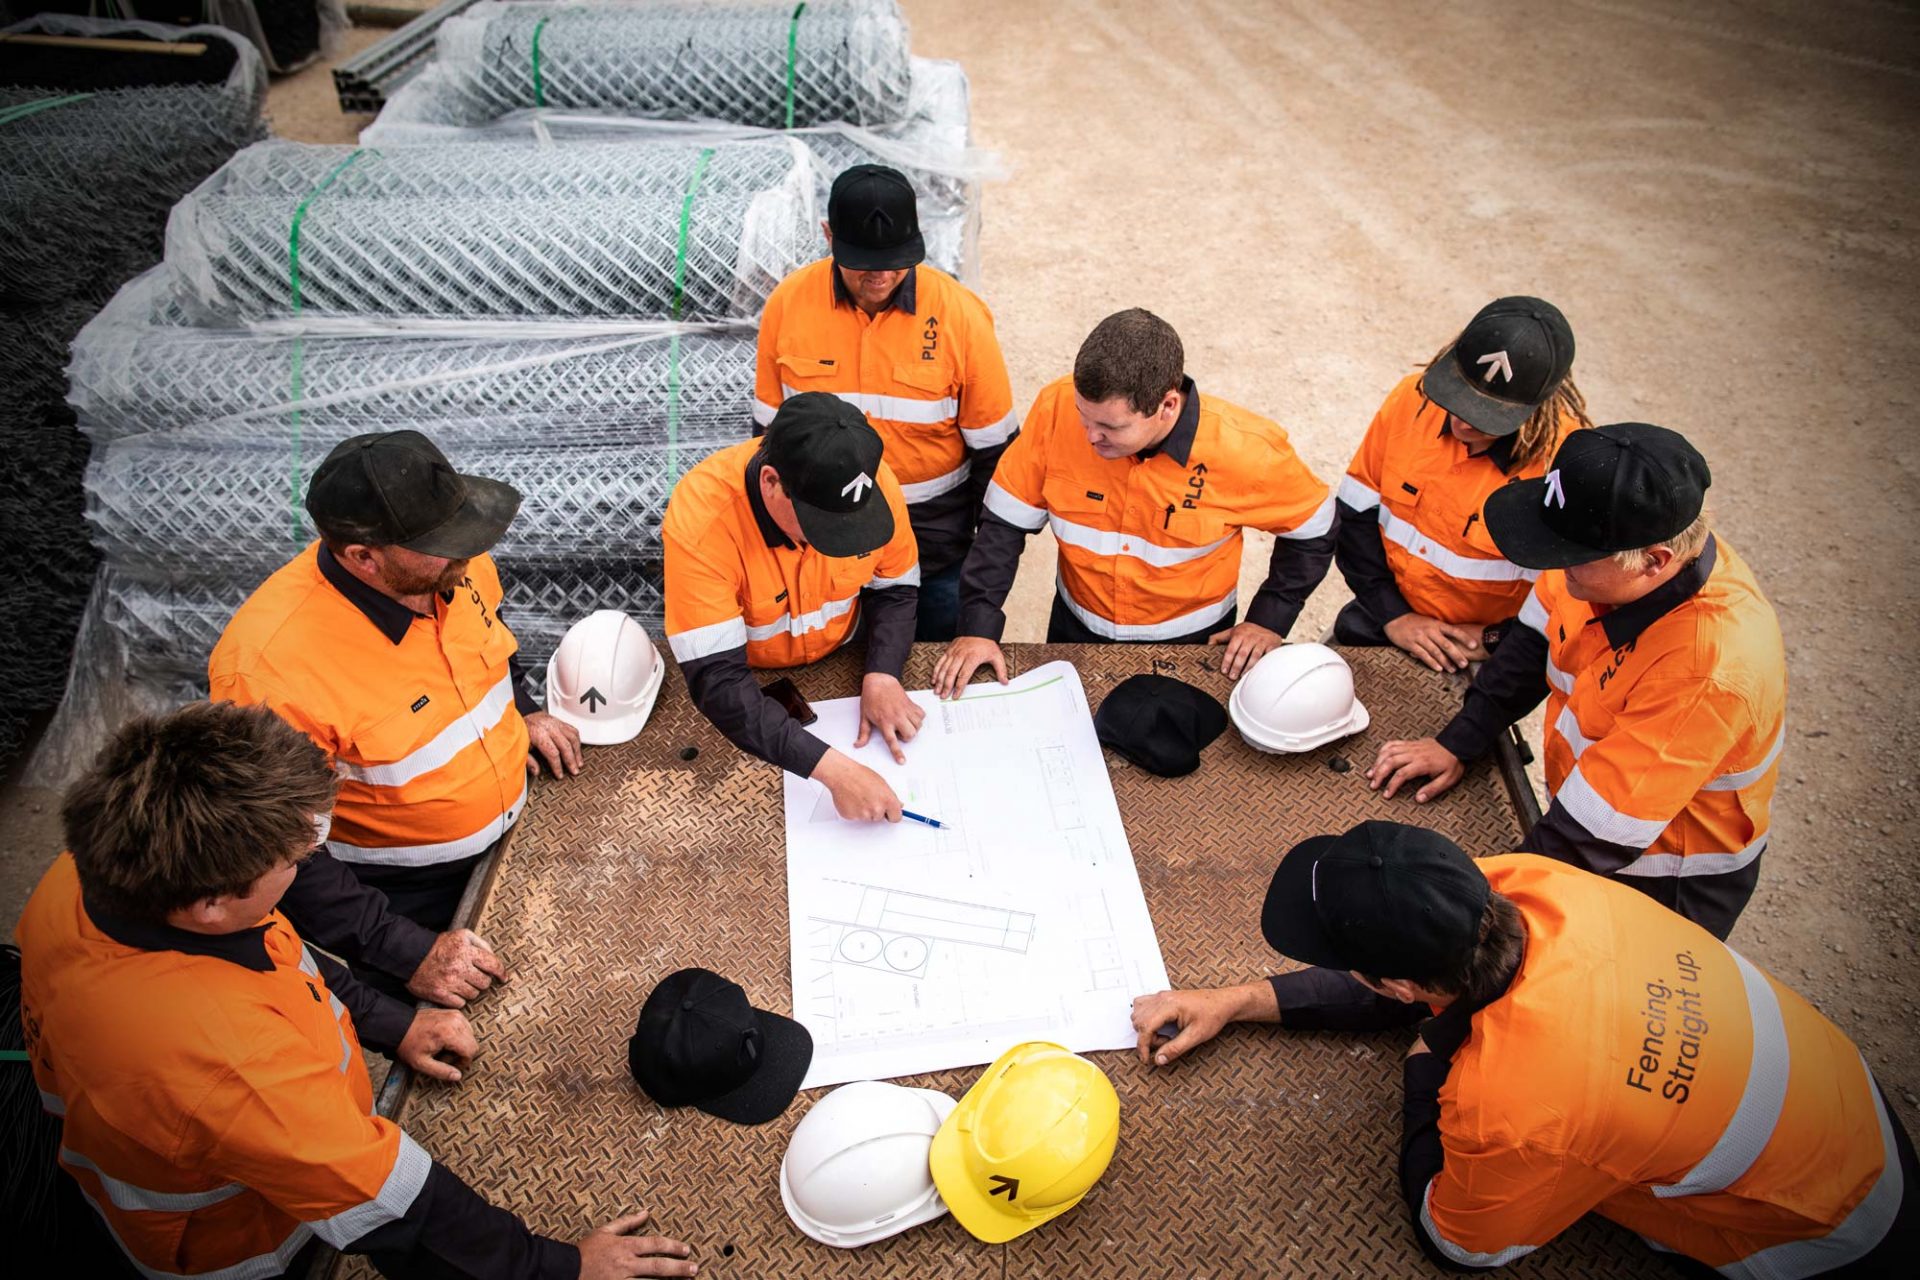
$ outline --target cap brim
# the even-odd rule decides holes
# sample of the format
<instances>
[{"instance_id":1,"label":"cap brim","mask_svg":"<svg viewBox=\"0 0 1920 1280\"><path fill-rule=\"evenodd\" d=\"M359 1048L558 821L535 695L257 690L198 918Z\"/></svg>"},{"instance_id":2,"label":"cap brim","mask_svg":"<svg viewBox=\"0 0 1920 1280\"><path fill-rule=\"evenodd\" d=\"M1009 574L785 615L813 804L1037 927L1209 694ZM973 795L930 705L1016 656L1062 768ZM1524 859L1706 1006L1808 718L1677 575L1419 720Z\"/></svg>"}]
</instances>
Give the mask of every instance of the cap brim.
<instances>
[{"instance_id":1,"label":"cap brim","mask_svg":"<svg viewBox=\"0 0 1920 1280\"><path fill-rule=\"evenodd\" d=\"M1422 380L1422 394L1482 433L1494 436L1508 436L1516 433L1532 414L1537 406L1507 400L1485 394L1461 373L1450 349L1425 370Z\"/></svg>"},{"instance_id":2,"label":"cap brim","mask_svg":"<svg viewBox=\"0 0 1920 1280\"><path fill-rule=\"evenodd\" d=\"M917 231L909 240L899 245L881 249L870 248L849 243L843 237L835 239L831 247L831 256L837 265L856 271L880 271L903 270L920 264L926 257L924 237Z\"/></svg>"},{"instance_id":3,"label":"cap brim","mask_svg":"<svg viewBox=\"0 0 1920 1280\"><path fill-rule=\"evenodd\" d=\"M813 1057L813 1042L810 1033L799 1022L759 1009L753 1010L759 1035L760 1055L758 1066L747 1082L732 1092L694 1104L699 1110L734 1123L763 1124L780 1116L796 1097Z\"/></svg>"},{"instance_id":4,"label":"cap brim","mask_svg":"<svg viewBox=\"0 0 1920 1280\"><path fill-rule=\"evenodd\" d=\"M511 485L485 477L461 476L467 491L466 500L454 516L423 535L400 544L407 549L422 554L454 560L472 558L489 552L501 539L521 505L523 495Z\"/></svg>"},{"instance_id":5,"label":"cap brim","mask_svg":"<svg viewBox=\"0 0 1920 1280\"><path fill-rule=\"evenodd\" d=\"M1287 853L1273 875L1262 910L1261 930L1269 946L1284 957L1306 964L1341 969L1348 968L1326 931L1313 896L1313 865L1333 847L1339 837L1325 835L1306 839Z\"/></svg>"},{"instance_id":6,"label":"cap brim","mask_svg":"<svg viewBox=\"0 0 1920 1280\"><path fill-rule=\"evenodd\" d=\"M828 512L793 497L792 503L806 541L826 555L841 558L868 554L885 546L894 537L895 521L890 505L877 489L862 508L853 512Z\"/></svg>"},{"instance_id":7,"label":"cap brim","mask_svg":"<svg viewBox=\"0 0 1920 1280\"><path fill-rule=\"evenodd\" d=\"M1545 478L1508 483L1490 494L1482 511L1487 531L1503 557L1521 567L1538 570L1561 569L1599 560L1612 553L1567 539L1548 526L1543 515L1548 484Z\"/></svg>"}]
</instances>

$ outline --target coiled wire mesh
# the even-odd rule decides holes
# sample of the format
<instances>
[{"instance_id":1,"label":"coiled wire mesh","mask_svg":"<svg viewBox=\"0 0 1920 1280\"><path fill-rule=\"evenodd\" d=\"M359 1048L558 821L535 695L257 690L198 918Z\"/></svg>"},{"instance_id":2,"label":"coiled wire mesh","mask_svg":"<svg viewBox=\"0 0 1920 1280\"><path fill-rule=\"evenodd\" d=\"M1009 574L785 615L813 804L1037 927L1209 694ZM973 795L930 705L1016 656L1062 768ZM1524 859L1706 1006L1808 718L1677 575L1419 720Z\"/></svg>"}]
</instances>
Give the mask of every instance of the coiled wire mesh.
<instances>
[{"instance_id":1,"label":"coiled wire mesh","mask_svg":"<svg viewBox=\"0 0 1920 1280\"><path fill-rule=\"evenodd\" d=\"M609 148L592 148L586 157L524 149L486 157L495 167L464 166L457 156L331 148L271 148L265 157L244 156L176 206L167 230L167 263L184 298L204 317L229 321L291 314L441 317L642 317L694 321L753 318L777 280L815 255L818 235L810 177L799 150L781 142L747 142L710 148L625 146L625 168L605 161ZM294 193L295 177L330 154L334 164L303 196Z\"/></svg>"},{"instance_id":2,"label":"coiled wire mesh","mask_svg":"<svg viewBox=\"0 0 1920 1280\"><path fill-rule=\"evenodd\" d=\"M911 82L906 24L894 0L826 0L797 7L788 0L725 0L713 4L649 0L626 4L481 4L441 26L437 54L458 95L489 117L522 107L607 109L666 119L709 119L780 128L836 121L876 125L900 120L906 111Z\"/></svg>"}]
</instances>

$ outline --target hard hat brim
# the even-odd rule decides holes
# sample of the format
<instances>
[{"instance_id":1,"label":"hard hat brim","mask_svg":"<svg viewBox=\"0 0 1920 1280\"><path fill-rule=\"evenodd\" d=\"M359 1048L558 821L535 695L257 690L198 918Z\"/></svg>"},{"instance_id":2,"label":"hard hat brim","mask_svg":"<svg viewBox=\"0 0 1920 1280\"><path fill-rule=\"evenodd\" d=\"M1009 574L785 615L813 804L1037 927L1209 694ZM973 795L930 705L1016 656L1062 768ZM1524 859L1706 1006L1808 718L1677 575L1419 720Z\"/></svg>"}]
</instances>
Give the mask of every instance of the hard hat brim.
<instances>
[{"instance_id":1,"label":"hard hat brim","mask_svg":"<svg viewBox=\"0 0 1920 1280\"><path fill-rule=\"evenodd\" d=\"M801 1232L817 1242L838 1248L849 1249L880 1241L945 1216L949 1211L936 1186L929 1200L910 1211L891 1218L882 1225L861 1230L838 1231L820 1224L800 1207L791 1187L784 1158L780 1167L779 1183L782 1200L790 1219ZM951 1096L938 1090L909 1087L913 1093L922 1095L943 1124L957 1104Z\"/></svg>"},{"instance_id":2,"label":"hard hat brim","mask_svg":"<svg viewBox=\"0 0 1920 1280\"><path fill-rule=\"evenodd\" d=\"M1020 1210L1015 1214L976 1187L967 1175L959 1127L950 1119L935 1136L930 1152L929 1161L935 1184L950 1213L971 1235L985 1243L998 1244L1010 1241L1052 1220L1077 1205L1084 1196L1038 1211ZM969 1104L964 1098L959 1109L965 1110Z\"/></svg>"},{"instance_id":3,"label":"hard hat brim","mask_svg":"<svg viewBox=\"0 0 1920 1280\"><path fill-rule=\"evenodd\" d=\"M1251 723L1239 696L1242 685L1237 684L1229 699L1229 717L1235 729L1249 746L1269 754L1300 754L1364 731L1370 726L1370 715L1356 695L1350 713L1344 720L1315 734L1298 737L1277 735L1262 731Z\"/></svg>"}]
</instances>

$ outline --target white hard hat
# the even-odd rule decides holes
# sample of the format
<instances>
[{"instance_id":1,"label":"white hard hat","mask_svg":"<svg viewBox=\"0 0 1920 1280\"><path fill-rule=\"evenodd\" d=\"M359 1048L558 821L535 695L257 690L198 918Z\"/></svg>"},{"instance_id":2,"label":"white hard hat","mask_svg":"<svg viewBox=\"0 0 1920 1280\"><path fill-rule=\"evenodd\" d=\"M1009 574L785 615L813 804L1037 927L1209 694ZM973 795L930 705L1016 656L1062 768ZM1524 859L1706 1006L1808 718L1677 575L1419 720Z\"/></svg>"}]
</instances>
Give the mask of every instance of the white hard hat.
<instances>
[{"instance_id":1,"label":"white hard hat","mask_svg":"<svg viewBox=\"0 0 1920 1280\"><path fill-rule=\"evenodd\" d=\"M658 650L639 623L618 610L599 610L576 622L565 635L548 663L546 694L548 713L578 729L583 744L608 745L626 742L638 735L648 720L663 680L665 667Z\"/></svg>"},{"instance_id":2,"label":"white hard hat","mask_svg":"<svg viewBox=\"0 0 1920 1280\"><path fill-rule=\"evenodd\" d=\"M1355 695L1351 669L1338 652L1318 643L1285 644L1268 652L1237 682L1229 701L1230 718L1245 741L1258 750L1273 753L1301 753L1368 728L1369 715Z\"/></svg>"},{"instance_id":3,"label":"white hard hat","mask_svg":"<svg viewBox=\"0 0 1920 1280\"><path fill-rule=\"evenodd\" d=\"M791 1219L809 1238L836 1247L851 1248L887 1238L948 1213L930 1173L929 1153L935 1135L957 1103L939 1091L868 1081L844 1085L821 1100L797 1125L780 1170L781 1196Z\"/></svg>"}]
</instances>

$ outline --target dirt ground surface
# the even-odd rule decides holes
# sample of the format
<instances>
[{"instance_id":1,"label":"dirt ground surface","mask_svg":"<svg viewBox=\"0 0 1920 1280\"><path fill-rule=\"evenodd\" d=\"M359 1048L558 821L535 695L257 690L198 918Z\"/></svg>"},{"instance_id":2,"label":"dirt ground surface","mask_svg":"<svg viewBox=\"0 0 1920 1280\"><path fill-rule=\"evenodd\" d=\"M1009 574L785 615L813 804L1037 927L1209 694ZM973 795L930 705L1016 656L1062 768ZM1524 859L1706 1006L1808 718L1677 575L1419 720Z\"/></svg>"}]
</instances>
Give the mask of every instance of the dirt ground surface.
<instances>
[{"instance_id":1,"label":"dirt ground surface","mask_svg":"<svg viewBox=\"0 0 1920 1280\"><path fill-rule=\"evenodd\" d=\"M1734 933L1735 946L1800 990L1858 1041L1911 1130L1920 1124L1920 878L1915 874L1920 706L1909 639L1918 607L1909 511L1920 497L1920 446L1899 427L1915 410L1920 309L1914 140L1920 116L1920 10L1891 1L1567 0L1476 6L1409 0L1271 3L978 0L962 5L906 0L917 54L961 60L971 78L977 142L1001 152L1011 176L986 191L981 290L995 311L1018 399L1067 371L1084 332L1112 310L1145 305L1180 329L1199 388L1276 417L1320 476L1336 479L1385 391L1494 295L1533 292L1559 304L1578 334L1577 378L1598 421L1649 420L1684 431L1710 459L1717 527L1752 564L1779 612L1792 666L1789 735L1760 890ZM58 840L51 793L14 786L1 799L0 906L11 920ZM367 119L340 116L322 67L276 85L271 106L279 133L309 140L350 141ZM1043 537L1023 563L1009 639L1043 638L1053 553ZM1317 594L1295 634L1315 638L1348 595L1335 576ZM1242 590L1259 582L1267 547L1248 548ZM349 53L382 33L353 32Z\"/></svg>"}]
</instances>

